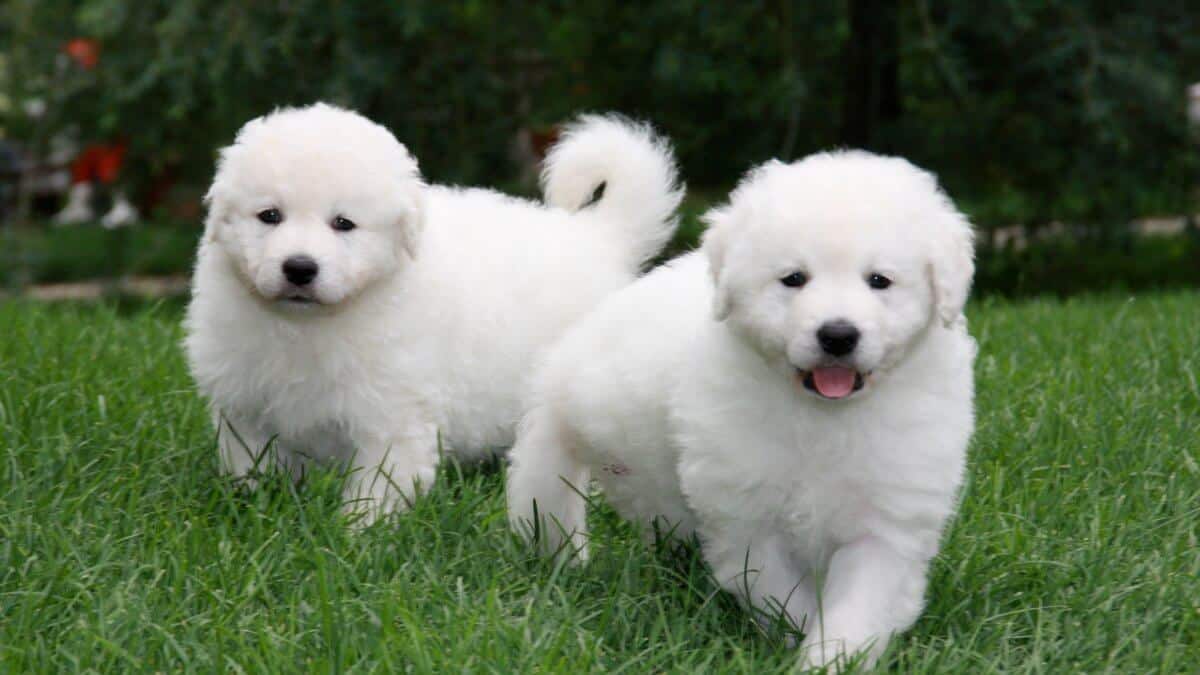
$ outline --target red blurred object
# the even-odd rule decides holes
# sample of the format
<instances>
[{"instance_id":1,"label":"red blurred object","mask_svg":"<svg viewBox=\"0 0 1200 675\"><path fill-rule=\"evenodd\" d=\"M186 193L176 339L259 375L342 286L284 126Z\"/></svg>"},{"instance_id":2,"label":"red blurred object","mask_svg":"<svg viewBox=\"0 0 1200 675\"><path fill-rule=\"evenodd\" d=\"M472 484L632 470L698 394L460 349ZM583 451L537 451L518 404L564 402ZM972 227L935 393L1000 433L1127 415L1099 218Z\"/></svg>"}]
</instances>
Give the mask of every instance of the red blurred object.
<instances>
[{"instance_id":1,"label":"red blurred object","mask_svg":"<svg viewBox=\"0 0 1200 675\"><path fill-rule=\"evenodd\" d=\"M114 182L119 174L127 147L124 141L106 145L98 144L86 147L72 163L72 183L95 182L110 184Z\"/></svg>"},{"instance_id":2,"label":"red blurred object","mask_svg":"<svg viewBox=\"0 0 1200 675\"><path fill-rule=\"evenodd\" d=\"M82 67L87 70L91 70L95 68L98 63L100 55L100 44L95 40L87 38L76 38L67 42L63 47L63 51L73 59Z\"/></svg>"},{"instance_id":3,"label":"red blurred object","mask_svg":"<svg viewBox=\"0 0 1200 675\"><path fill-rule=\"evenodd\" d=\"M543 160L551 147L558 142L561 134L561 127L555 125L553 126L531 130L530 135L531 146L535 156L539 162Z\"/></svg>"}]
</instances>

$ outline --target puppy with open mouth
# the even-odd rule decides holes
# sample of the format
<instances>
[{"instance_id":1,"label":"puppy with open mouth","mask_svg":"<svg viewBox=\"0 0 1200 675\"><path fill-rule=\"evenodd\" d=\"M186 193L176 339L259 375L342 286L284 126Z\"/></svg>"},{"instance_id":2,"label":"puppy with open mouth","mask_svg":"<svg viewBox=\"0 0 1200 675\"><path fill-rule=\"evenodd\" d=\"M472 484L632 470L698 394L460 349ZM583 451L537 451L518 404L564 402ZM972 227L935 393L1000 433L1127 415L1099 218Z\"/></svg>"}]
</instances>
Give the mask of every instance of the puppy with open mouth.
<instances>
[{"instance_id":1,"label":"puppy with open mouth","mask_svg":"<svg viewBox=\"0 0 1200 675\"><path fill-rule=\"evenodd\" d=\"M533 364L566 327L611 292L629 283L671 236L681 195L671 150L646 127L613 117L585 117L569 128L547 159L544 177L547 206L488 191L432 186L422 181L415 160L388 130L348 110L321 104L279 111L247 123L222 154L211 191L186 322L188 363L200 390L210 401L225 472L252 479L255 469L276 464L297 474L313 461L344 462L353 470L346 486L347 509L372 518L400 508L432 483L442 450L470 460L511 445Z\"/></svg>"},{"instance_id":2,"label":"puppy with open mouth","mask_svg":"<svg viewBox=\"0 0 1200 675\"><path fill-rule=\"evenodd\" d=\"M814 667L856 654L870 664L880 657L891 635L912 625L922 608L929 562L937 552L942 529L955 508L973 423L973 343L962 314L973 274L973 235L969 224L929 174L900 159L849 151L815 155L792 164L770 162L749 173L725 205L709 211L702 249L656 270L613 296L566 332L535 377L534 397L512 452L507 496L512 525L548 553L571 549L587 554L585 494L592 480L621 515L685 536L697 534L716 579L761 617L779 609L805 634L802 659Z\"/></svg>"}]
</instances>

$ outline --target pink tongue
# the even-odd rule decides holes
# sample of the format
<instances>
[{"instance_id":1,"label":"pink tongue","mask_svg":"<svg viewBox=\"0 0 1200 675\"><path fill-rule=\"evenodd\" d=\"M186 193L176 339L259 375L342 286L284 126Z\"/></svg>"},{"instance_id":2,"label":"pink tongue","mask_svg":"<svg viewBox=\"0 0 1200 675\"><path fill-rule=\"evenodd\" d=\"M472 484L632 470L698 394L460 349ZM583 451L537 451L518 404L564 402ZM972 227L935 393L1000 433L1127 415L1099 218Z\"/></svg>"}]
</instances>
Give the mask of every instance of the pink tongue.
<instances>
[{"instance_id":1,"label":"pink tongue","mask_svg":"<svg viewBox=\"0 0 1200 675\"><path fill-rule=\"evenodd\" d=\"M819 393L827 398L838 399L849 395L853 390L857 374L851 369L840 367L815 368L812 372L814 386Z\"/></svg>"}]
</instances>

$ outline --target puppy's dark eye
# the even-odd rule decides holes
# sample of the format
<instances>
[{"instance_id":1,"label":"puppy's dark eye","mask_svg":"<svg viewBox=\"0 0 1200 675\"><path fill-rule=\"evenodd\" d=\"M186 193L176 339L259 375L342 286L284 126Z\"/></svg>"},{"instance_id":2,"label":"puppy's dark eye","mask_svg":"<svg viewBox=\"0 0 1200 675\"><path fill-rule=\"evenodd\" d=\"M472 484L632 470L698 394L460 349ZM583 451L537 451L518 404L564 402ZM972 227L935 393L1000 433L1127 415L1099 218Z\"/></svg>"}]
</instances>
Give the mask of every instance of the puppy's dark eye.
<instances>
[{"instance_id":1,"label":"puppy's dark eye","mask_svg":"<svg viewBox=\"0 0 1200 675\"><path fill-rule=\"evenodd\" d=\"M342 216L338 216L333 220L332 225L333 229L340 231L349 231L354 229L358 226L352 221Z\"/></svg>"},{"instance_id":2,"label":"puppy's dark eye","mask_svg":"<svg viewBox=\"0 0 1200 675\"><path fill-rule=\"evenodd\" d=\"M283 219L283 215L277 208L271 208L259 212L257 215L258 219L265 224L274 225L281 223Z\"/></svg>"},{"instance_id":3,"label":"puppy's dark eye","mask_svg":"<svg viewBox=\"0 0 1200 675\"><path fill-rule=\"evenodd\" d=\"M873 289L882 290L887 288L893 283L891 279L875 272L869 276L867 280L869 286Z\"/></svg>"},{"instance_id":4,"label":"puppy's dark eye","mask_svg":"<svg viewBox=\"0 0 1200 675\"><path fill-rule=\"evenodd\" d=\"M794 272L780 279L780 282L785 286L791 288L799 288L806 284L808 278L803 272Z\"/></svg>"}]
</instances>

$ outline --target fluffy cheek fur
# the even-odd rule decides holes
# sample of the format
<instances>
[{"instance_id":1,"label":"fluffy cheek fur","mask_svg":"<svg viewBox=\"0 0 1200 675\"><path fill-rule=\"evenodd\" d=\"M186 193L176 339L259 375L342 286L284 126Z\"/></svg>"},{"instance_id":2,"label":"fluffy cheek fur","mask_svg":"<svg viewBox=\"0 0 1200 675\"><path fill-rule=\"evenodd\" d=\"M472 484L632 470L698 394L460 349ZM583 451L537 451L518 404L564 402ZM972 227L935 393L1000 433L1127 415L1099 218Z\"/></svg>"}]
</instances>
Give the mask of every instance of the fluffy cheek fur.
<instances>
[{"instance_id":1,"label":"fluffy cheek fur","mask_svg":"<svg viewBox=\"0 0 1200 675\"><path fill-rule=\"evenodd\" d=\"M837 320L847 321L860 329L861 337L849 361L861 371L870 372L889 369L899 362L933 319L934 311L930 284L919 268L913 267L896 275L898 280L886 289L870 289L856 270L847 272L842 280L825 283L817 282L797 292L791 301L791 333L787 351L793 364L806 369L827 359L816 336L822 324Z\"/></svg>"},{"instance_id":2,"label":"fluffy cheek fur","mask_svg":"<svg viewBox=\"0 0 1200 675\"><path fill-rule=\"evenodd\" d=\"M793 330L787 298L768 286L755 292L744 290L740 292L729 287L726 323L735 331L769 363L782 372L791 372L795 366L791 364L788 354L788 344Z\"/></svg>"},{"instance_id":3,"label":"fluffy cheek fur","mask_svg":"<svg viewBox=\"0 0 1200 675\"><path fill-rule=\"evenodd\" d=\"M817 330L828 321L848 320L861 330L862 336L851 360L862 371L885 370L895 365L929 324L934 312L931 285L925 275L916 269L906 275L906 280L882 291L870 289L852 274L844 281L815 282L799 290L786 287L773 278L738 278L736 258L726 270L729 276L721 281L726 285L728 311L725 321L767 360L782 372L790 372L796 368L809 369L828 360L817 339Z\"/></svg>"},{"instance_id":4,"label":"fluffy cheek fur","mask_svg":"<svg viewBox=\"0 0 1200 675\"><path fill-rule=\"evenodd\" d=\"M886 370L894 367L927 329L934 318L935 311L932 289L925 275L917 273L912 280L897 284L883 292L880 297L879 328L868 342L878 351L876 368Z\"/></svg>"},{"instance_id":5,"label":"fluffy cheek fur","mask_svg":"<svg viewBox=\"0 0 1200 675\"><path fill-rule=\"evenodd\" d=\"M398 270L397 245L387 233L360 229L346 234L343 238L332 263L336 276L332 279L328 289L318 287L318 297L325 302L339 302L358 295L376 283L394 274Z\"/></svg>"},{"instance_id":6,"label":"fluffy cheek fur","mask_svg":"<svg viewBox=\"0 0 1200 675\"><path fill-rule=\"evenodd\" d=\"M231 261L235 272L242 282L258 295L268 298L273 297L280 289L260 286L258 281L263 275L268 231L261 223L255 228L252 223L214 218L208 225L211 239ZM219 205L212 206L215 214Z\"/></svg>"},{"instance_id":7,"label":"fluffy cheek fur","mask_svg":"<svg viewBox=\"0 0 1200 675\"><path fill-rule=\"evenodd\" d=\"M399 234L361 228L348 232L337 232L321 223L289 223L273 226L264 225L256 220L243 219L236 222L226 223L217 232L217 241L233 261L239 277L254 293L267 300L274 300L285 294L289 285L283 272L283 262L293 256L308 256L317 262L320 272L311 287L316 299L323 304L335 304L357 295L377 281L392 274L397 266L397 254L402 247L392 239Z\"/></svg>"}]
</instances>

